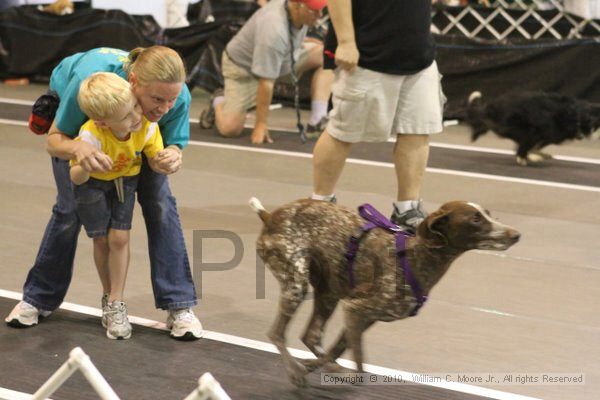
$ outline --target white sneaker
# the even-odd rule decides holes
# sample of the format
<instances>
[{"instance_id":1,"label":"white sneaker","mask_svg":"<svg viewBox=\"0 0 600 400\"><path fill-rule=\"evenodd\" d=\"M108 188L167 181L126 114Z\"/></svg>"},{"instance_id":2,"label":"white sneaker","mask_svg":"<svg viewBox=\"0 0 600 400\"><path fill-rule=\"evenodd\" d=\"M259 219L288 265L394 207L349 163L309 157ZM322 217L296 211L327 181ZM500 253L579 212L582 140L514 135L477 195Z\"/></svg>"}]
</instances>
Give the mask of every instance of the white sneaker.
<instances>
[{"instance_id":1,"label":"white sneaker","mask_svg":"<svg viewBox=\"0 0 600 400\"><path fill-rule=\"evenodd\" d=\"M13 309L9 315L5 318L5 322L10 326L17 328L22 328L31 327L37 325L39 317L48 317L51 313L51 311L40 310L34 306L24 301L20 301Z\"/></svg>"},{"instance_id":2,"label":"white sneaker","mask_svg":"<svg viewBox=\"0 0 600 400\"><path fill-rule=\"evenodd\" d=\"M121 301L115 300L107 306L106 318L107 328L106 334L109 339L130 339L132 332L132 327L128 320L126 304Z\"/></svg>"},{"instance_id":3,"label":"white sneaker","mask_svg":"<svg viewBox=\"0 0 600 400\"><path fill-rule=\"evenodd\" d=\"M189 307L183 309L169 310L169 313L166 324L168 329L170 329L170 336L175 339L187 341L196 340L202 337L204 333L200 322Z\"/></svg>"},{"instance_id":4,"label":"white sneaker","mask_svg":"<svg viewBox=\"0 0 600 400\"><path fill-rule=\"evenodd\" d=\"M108 303L109 298L109 294L104 294L101 299L101 307L102 313L101 322L103 327L106 328L108 323L107 320L107 313L109 310L109 301Z\"/></svg>"}]
</instances>

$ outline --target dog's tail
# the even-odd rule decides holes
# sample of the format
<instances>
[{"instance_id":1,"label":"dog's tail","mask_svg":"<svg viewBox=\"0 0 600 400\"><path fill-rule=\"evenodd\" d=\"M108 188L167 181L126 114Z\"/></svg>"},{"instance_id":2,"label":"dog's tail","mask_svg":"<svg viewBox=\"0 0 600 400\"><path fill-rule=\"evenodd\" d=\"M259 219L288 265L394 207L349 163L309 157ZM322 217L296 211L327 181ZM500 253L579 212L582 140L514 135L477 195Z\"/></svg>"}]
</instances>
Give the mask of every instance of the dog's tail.
<instances>
[{"instance_id":1,"label":"dog's tail","mask_svg":"<svg viewBox=\"0 0 600 400\"><path fill-rule=\"evenodd\" d=\"M267 211L266 210L262 204L257 198L253 197L249 199L249 204L252 209L258 214L262 221L266 224L270 218L271 214Z\"/></svg>"},{"instance_id":2,"label":"dog's tail","mask_svg":"<svg viewBox=\"0 0 600 400\"><path fill-rule=\"evenodd\" d=\"M466 122L471 126L472 133L471 134L471 140L474 141L478 139L482 135L488 131L489 129L484 120L484 105L482 99L482 95L480 91L475 91L470 94L468 99L467 116Z\"/></svg>"}]
</instances>

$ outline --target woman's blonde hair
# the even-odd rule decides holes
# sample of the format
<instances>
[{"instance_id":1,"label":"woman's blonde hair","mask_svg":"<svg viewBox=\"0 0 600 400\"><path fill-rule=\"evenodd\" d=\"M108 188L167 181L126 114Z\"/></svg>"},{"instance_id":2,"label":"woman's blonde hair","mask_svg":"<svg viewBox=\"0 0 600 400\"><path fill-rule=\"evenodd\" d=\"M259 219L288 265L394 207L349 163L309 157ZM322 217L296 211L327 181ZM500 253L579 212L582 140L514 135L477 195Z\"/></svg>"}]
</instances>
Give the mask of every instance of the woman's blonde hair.
<instances>
[{"instance_id":1,"label":"woman's blonde hair","mask_svg":"<svg viewBox=\"0 0 600 400\"><path fill-rule=\"evenodd\" d=\"M184 64L178 53L172 49L164 46L155 45L147 48L138 47L129 52L128 59L123 66L128 75L133 72L138 82L144 86L156 81L166 83L181 83L185 81L186 73Z\"/></svg>"},{"instance_id":2,"label":"woman's blonde hair","mask_svg":"<svg viewBox=\"0 0 600 400\"><path fill-rule=\"evenodd\" d=\"M102 72L97 72L88 77L81 83L77 99L80 108L91 120L103 120L110 117L125 107L129 106L132 100L133 96L129 82L114 73Z\"/></svg>"}]
</instances>

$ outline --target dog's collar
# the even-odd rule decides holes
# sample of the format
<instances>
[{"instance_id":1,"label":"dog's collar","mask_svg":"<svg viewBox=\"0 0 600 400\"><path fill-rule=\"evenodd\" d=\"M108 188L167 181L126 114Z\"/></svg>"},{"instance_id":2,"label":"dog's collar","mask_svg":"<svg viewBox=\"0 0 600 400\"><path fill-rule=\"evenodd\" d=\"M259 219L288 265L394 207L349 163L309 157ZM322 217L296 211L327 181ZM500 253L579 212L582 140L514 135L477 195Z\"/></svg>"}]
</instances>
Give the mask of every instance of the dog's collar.
<instances>
[{"instance_id":1,"label":"dog's collar","mask_svg":"<svg viewBox=\"0 0 600 400\"><path fill-rule=\"evenodd\" d=\"M414 309L410 312L410 316L415 316L427 300L427 296L423 294L422 289L413 274L406 256L406 238L414 235L404 231L397 225L394 224L371 205L369 204L362 204L358 209L360 216L368 222L361 226L359 234L351 236L345 256L347 261L347 269L350 287L354 289L356 285L354 277L354 264L357 252L361 241L370 230L377 227L384 229L389 232L394 234L396 238L396 251L397 261L402 268L405 279L412 291L417 303Z\"/></svg>"}]
</instances>

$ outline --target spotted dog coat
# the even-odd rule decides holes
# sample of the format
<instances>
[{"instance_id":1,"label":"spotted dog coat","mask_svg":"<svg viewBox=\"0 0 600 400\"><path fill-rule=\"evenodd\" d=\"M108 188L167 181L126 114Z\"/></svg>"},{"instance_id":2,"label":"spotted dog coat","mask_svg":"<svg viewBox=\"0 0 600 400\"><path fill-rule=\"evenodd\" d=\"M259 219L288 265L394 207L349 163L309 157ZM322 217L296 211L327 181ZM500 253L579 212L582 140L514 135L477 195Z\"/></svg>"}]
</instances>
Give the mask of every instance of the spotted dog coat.
<instances>
[{"instance_id":1,"label":"spotted dog coat","mask_svg":"<svg viewBox=\"0 0 600 400\"><path fill-rule=\"evenodd\" d=\"M306 385L305 374L323 366L336 367L335 361L347 347L351 348L359 372L363 372L361 340L362 333L376 321L391 321L406 318L418 303L397 262L394 235L380 228L373 228L361 241L354 265L355 287L350 286L345 256L350 237L358 232L365 221L353 210L327 202L308 200L299 200L288 204L270 213L265 210L257 199L253 198L249 203L265 224L257 241L257 252L278 281L281 289L278 313L268 336L280 352L290 379L295 385ZM426 296L445 273L453 261L465 251L473 249L505 250L518 241L520 235L516 230L491 219L488 212L476 204L459 201L447 203L431 215L418 227L416 236L407 241L406 256L415 277ZM286 348L285 333L287 325L306 295L310 283L315 294L313 311L302 340L318 359L298 361L291 356ZM344 328L335 344L326 353L322 348L321 341L325 325L341 299L344 309Z\"/></svg>"}]
</instances>

